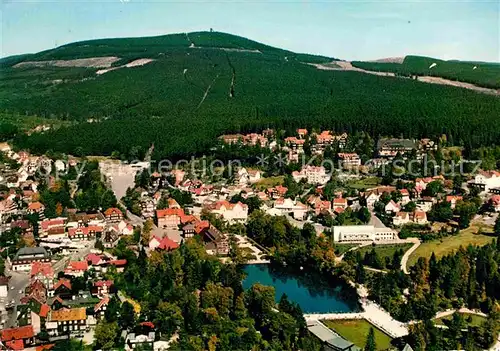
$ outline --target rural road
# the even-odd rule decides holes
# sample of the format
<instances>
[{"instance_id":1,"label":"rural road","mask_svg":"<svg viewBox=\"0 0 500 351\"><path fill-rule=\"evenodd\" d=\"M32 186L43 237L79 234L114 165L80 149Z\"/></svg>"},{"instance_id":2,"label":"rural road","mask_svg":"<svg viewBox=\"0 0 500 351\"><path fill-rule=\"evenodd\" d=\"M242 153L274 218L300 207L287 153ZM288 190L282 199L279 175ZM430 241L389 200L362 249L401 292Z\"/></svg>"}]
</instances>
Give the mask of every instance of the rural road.
<instances>
[{"instance_id":1,"label":"rural road","mask_svg":"<svg viewBox=\"0 0 500 351\"><path fill-rule=\"evenodd\" d=\"M402 258L401 263L401 269L405 274L409 274L408 268L407 265L408 260L412 253L419 247L421 243L419 239L417 238L409 238L405 240L408 242L412 242L414 245L407 251L405 253Z\"/></svg>"}]
</instances>

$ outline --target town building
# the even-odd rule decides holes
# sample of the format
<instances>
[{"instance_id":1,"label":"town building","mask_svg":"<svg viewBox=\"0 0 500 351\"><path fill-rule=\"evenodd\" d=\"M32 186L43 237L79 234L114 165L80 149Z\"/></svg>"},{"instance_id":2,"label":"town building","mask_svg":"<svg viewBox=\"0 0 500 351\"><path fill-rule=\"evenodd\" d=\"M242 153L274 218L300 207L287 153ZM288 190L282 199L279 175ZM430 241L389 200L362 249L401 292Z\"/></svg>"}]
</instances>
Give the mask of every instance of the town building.
<instances>
[{"instance_id":1,"label":"town building","mask_svg":"<svg viewBox=\"0 0 500 351\"><path fill-rule=\"evenodd\" d=\"M280 215L292 214L293 218L300 220L304 220L306 216L308 211L308 207L304 204L299 201L295 201L289 198L281 198L274 201L273 209L279 211Z\"/></svg>"},{"instance_id":2,"label":"town building","mask_svg":"<svg viewBox=\"0 0 500 351\"><path fill-rule=\"evenodd\" d=\"M83 306L79 308L63 308L58 310L54 310L50 312L46 326L49 335L70 334L78 334L84 331L87 327L87 317L86 310Z\"/></svg>"},{"instance_id":3,"label":"town building","mask_svg":"<svg viewBox=\"0 0 500 351\"><path fill-rule=\"evenodd\" d=\"M351 225L347 226L333 226L333 237L335 242L355 242L378 241L391 241L397 239L397 232L389 228L379 228L372 225Z\"/></svg>"},{"instance_id":4,"label":"town building","mask_svg":"<svg viewBox=\"0 0 500 351\"><path fill-rule=\"evenodd\" d=\"M183 209L177 208L166 208L168 209L157 210L156 215L159 228L166 229L177 229L181 223L181 219L185 214Z\"/></svg>"},{"instance_id":5,"label":"town building","mask_svg":"<svg viewBox=\"0 0 500 351\"><path fill-rule=\"evenodd\" d=\"M484 192L489 192L493 190L497 190L500 191L500 172L496 171L481 171L477 174L476 174L473 181L469 183L468 182L469 186L475 187Z\"/></svg>"},{"instance_id":6,"label":"town building","mask_svg":"<svg viewBox=\"0 0 500 351\"><path fill-rule=\"evenodd\" d=\"M152 250L166 250L168 251L173 250L178 248L179 246L177 243L166 236L162 238L156 237L158 236L153 236L153 237L149 242L149 249Z\"/></svg>"},{"instance_id":7,"label":"town building","mask_svg":"<svg viewBox=\"0 0 500 351\"><path fill-rule=\"evenodd\" d=\"M215 203L209 206L208 208L210 212L220 216L229 223L243 223L247 221L248 215L248 206L240 202L234 203L234 204L224 200Z\"/></svg>"},{"instance_id":8,"label":"town building","mask_svg":"<svg viewBox=\"0 0 500 351\"><path fill-rule=\"evenodd\" d=\"M361 166L361 160L358 154L356 153L338 153L338 157L342 167L345 168L350 168L357 167Z\"/></svg>"},{"instance_id":9,"label":"town building","mask_svg":"<svg viewBox=\"0 0 500 351\"><path fill-rule=\"evenodd\" d=\"M402 155L417 149L418 146L416 140L404 139L388 138L390 139L380 139L377 146L378 153L380 157L390 158L394 158L398 153Z\"/></svg>"},{"instance_id":10,"label":"town building","mask_svg":"<svg viewBox=\"0 0 500 351\"><path fill-rule=\"evenodd\" d=\"M308 183L313 184L318 184L322 185L327 183L330 179L331 175L327 174L326 169L322 166L314 166L308 165L303 167L301 171L296 171L292 172L292 176L296 182L300 182L304 178Z\"/></svg>"},{"instance_id":11,"label":"town building","mask_svg":"<svg viewBox=\"0 0 500 351\"><path fill-rule=\"evenodd\" d=\"M50 262L33 262L31 267L30 278L32 280L38 280L44 284L47 289L51 290L53 289L54 271Z\"/></svg>"},{"instance_id":12,"label":"town building","mask_svg":"<svg viewBox=\"0 0 500 351\"><path fill-rule=\"evenodd\" d=\"M69 239L74 240L90 240L96 237L96 235L100 235L104 230L103 226L99 226L93 225L94 226L82 227L74 228L70 228L68 231L68 235Z\"/></svg>"},{"instance_id":13,"label":"town building","mask_svg":"<svg viewBox=\"0 0 500 351\"><path fill-rule=\"evenodd\" d=\"M45 263L50 263L50 257L47 251L42 247L25 247L20 249L19 249L15 256L11 262L13 271L25 271L27 272L31 270L32 263L38 262Z\"/></svg>"},{"instance_id":14,"label":"town building","mask_svg":"<svg viewBox=\"0 0 500 351\"><path fill-rule=\"evenodd\" d=\"M331 329L327 327L322 323L318 321L310 321L307 326L309 332L320 340L323 346L322 350L329 351L361 351L361 349L353 344L353 343L345 339Z\"/></svg>"},{"instance_id":15,"label":"town building","mask_svg":"<svg viewBox=\"0 0 500 351\"><path fill-rule=\"evenodd\" d=\"M122 220L123 218L123 214L121 210L117 208L108 208L104 213L105 219L110 222L118 222Z\"/></svg>"}]
</instances>

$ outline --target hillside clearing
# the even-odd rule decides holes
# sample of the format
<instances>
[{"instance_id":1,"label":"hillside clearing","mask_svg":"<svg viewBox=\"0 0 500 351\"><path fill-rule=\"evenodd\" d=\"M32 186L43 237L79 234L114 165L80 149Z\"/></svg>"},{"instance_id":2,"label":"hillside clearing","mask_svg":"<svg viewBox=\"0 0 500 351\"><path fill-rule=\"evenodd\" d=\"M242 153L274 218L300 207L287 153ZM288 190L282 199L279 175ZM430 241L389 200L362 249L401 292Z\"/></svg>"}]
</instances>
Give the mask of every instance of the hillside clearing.
<instances>
[{"instance_id":1,"label":"hillside clearing","mask_svg":"<svg viewBox=\"0 0 500 351\"><path fill-rule=\"evenodd\" d=\"M468 325L474 327L478 327L482 325L487 319L487 318L478 315L465 313L461 313L466 321L467 324ZM439 325L446 325L445 321L449 321L453 319L453 315L449 315L441 318L438 318L434 320L434 324ZM470 323L466 320L470 319Z\"/></svg>"},{"instance_id":2,"label":"hillside clearing","mask_svg":"<svg viewBox=\"0 0 500 351\"><path fill-rule=\"evenodd\" d=\"M107 68L107 69L98 70L96 73L97 75L101 75L108 72L119 69L124 68L130 68L134 67L143 66L154 61L153 59L141 58L120 66Z\"/></svg>"},{"instance_id":3,"label":"hillside clearing","mask_svg":"<svg viewBox=\"0 0 500 351\"><path fill-rule=\"evenodd\" d=\"M439 258L449 254L457 250L460 246L465 247L472 245L483 246L490 243L494 240L494 237L482 234L477 234L478 227L474 225L462 231L458 234L459 235L446 237L440 240L436 240L422 243L411 255L408 261L408 267L413 266L421 256L422 257L429 259L434 251L437 258Z\"/></svg>"},{"instance_id":4,"label":"hillside clearing","mask_svg":"<svg viewBox=\"0 0 500 351\"><path fill-rule=\"evenodd\" d=\"M111 56L107 57L95 57L78 59L66 60L59 60L37 61L29 61L21 62L13 66L15 68L40 67L73 67L96 68L106 68L110 67L115 62L120 60L120 58L115 56Z\"/></svg>"}]
</instances>

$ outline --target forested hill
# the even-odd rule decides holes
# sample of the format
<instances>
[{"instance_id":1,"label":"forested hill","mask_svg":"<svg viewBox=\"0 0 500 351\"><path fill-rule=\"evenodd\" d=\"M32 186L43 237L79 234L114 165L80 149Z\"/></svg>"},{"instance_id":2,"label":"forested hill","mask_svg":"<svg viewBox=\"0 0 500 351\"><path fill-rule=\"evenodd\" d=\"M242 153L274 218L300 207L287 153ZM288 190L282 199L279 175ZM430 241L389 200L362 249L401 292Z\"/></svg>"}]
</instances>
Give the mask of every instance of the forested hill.
<instances>
[{"instance_id":1,"label":"forested hill","mask_svg":"<svg viewBox=\"0 0 500 351\"><path fill-rule=\"evenodd\" d=\"M138 58L151 58L156 59L175 51L189 48L194 49L214 49L227 51L246 52L274 56L289 60L295 60L303 62L331 62L333 58L315 55L299 54L260 43L240 36L219 32L191 32L149 37L98 39L72 43L34 54L18 55L0 59L0 65L4 67L12 66L22 62L31 61L66 60L98 57L117 56L121 59L116 65Z\"/></svg>"},{"instance_id":2,"label":"forested hill","mask_svg":"<svg viewBox=\"0 0 500 351\"><path fill-rule=\"evenodd\" d=\"M472 62L452 60L448 61L440 60L435 58L418 56L406 56L402 62L364 62L356 61L352 62L352 66L370 71L385 72L391 72L401 76L430 76L439 77L455 81L470 83L478 86L497 89L500 88L500 63Z\"/></svg>"},{"instance_id":3,"label":"forested hill","mask_svg":"<svg viewBox=\"0 0 500 351\"><path fill-rule=\"evenodd\" d=\"M500 98L458 88L429 84L393 77L382 77L351 71L320 70L308 63L329 63L333 58L293 53L229 34L213 32L196 32L155 37L93 40L65 45L52 50L2 59L0 67L0 119L11 116L10 120L19 120L20 116L43 117L72 123L58 123L59 129L27 136L20 133L14 140L17 146L36 152L59 151L78 155L91 154L110 155L114 150L125 156L143 155L151 144L155 144L155 157L179 156L202 151L214 143L218 135L226 132L253 131L274 127L292 130L297 127L319 127L348 132L363 130L372 134L414 137L447 135L449 140L456 144L475 146L498 143L500 139Z\"/></svg>"}]
</instances>

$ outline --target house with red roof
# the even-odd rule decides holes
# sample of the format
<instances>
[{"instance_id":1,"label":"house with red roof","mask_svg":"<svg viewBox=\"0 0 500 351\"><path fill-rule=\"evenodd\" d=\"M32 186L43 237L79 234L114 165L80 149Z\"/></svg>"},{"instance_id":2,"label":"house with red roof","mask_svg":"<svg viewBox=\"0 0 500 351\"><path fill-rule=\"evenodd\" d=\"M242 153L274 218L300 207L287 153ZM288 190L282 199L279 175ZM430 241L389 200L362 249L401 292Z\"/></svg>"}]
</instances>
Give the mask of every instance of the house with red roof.
<instances>
[{"instance_id":1,"label":"house with red roof","mask_svg":"<svg viewBox=\"0 0 500 351\"><path fill-rule=\"evenodd\" d=\"M248 206L238 201L238 202L234 204L224 200L215 203L211 205L207 208L210 212L215 214L221 217L230 224L235 223L246 223L248 216Z\"/></svg>"},{"instance_id":2,"label":"house with red roof","mask_svg":"<svg viewBox=\"0 0 500 351\"><path fill-rule=\"evenodd\" d=\"M495 211L496 212L500 212L500 195L494 195L490 200L490 202L492 205Z\"/></svg>"},{"instance_id":3,"label":"house with red roof","mask_svg":"<svg viewBox=\"0 0 500 351\"><path fill-rule=\"evenodd\" d=\"M59 297L62 299L71 299L72 295L72 285L70 280L65 278L61 278L55 283L54 288L54 295Z\"/></svg>"},{"instance_id":4,"label":"house with red roof","mask_svg":"<svg viewBox=\"0 0 500 351\"><path fill-rule=\"evenodd\" d=\"M94 307L94 314L97 319L103 319L105 315L105 312L109 303L110 299L109 296L105 295Z\"/></svg>"},{"instance_id":5,"label":"house with red roof","mask_svg":"<svg viewBox=\"0 0 500 351\"><path fill-rule=\"evenodd\" d=\"M100 297L109 295L115 283L111 280L100 280L98 281L93 283L92 292L91 290L92 295Z\"/></svg>"},{"instance_id":6,"label":"house with red roof","mask_svg":"<svg viewBox=\"0 0 500 351\"><path fill-rule=\"evenodd\" d=\"M463 201L463 196L455 195L450 195L446 196L446 202L449 202L451 205L451 209L455 209L456 205L458 201Z\"/></svg>"},{"instance_id":7,"label":"house with red roof","mask_svg":"<svg viewBox=\"0 0 500 351\"><path fill-rule=\"evenodd\" d=\"M37 202L32 202L28 205L27 212L30 214L38 213L42 213L43 212L45 208L43 204L41 202L35 201Z\"/></svg>"},{"instance_id":8,"label":"house with red roof","mask_svg":"<svg viewBox=\"0 0 500 351\"><path fill-rule=\"evenodd\" d=\"M400 190L399 190L402 196L401 200L400 202L403 207L411 201L410 196L410 194L408 190L406 189L402 189Z\"/></svg>"},{"instance_id":9,"label":"house with red roof","mask_svg":"<svg viewBox=\"0 0 500 351\"><path fill-rule=\"evenodd\" d=\"M90 240L94 238L97 234L101 234L104 230L104 227L100 226L92 225L92 226L73 228L69 228L68 233L68 237L72 240Z\"/></svg>"},{"instance_id":10,"label":"house with red roof","mask_svg":"<svg viewBox=\"0 0 500 351\"><path fill-rule=\"evenodd\" d=\"M64 271L64 274L67 275L78 277L82 277L86 271L88 271L89 267L87 261L70 261Z\"/></svg>"},{"instance_id":11,"label":"house with red roof","mask_svg":"<svg viewBox=\"0 0 500 351\"><path fill-rule=\"evenodd\" d=\"M467 184L472 187L475 187L482 191L487 192L491 191L492 189L496 189L500 188L500 172L496 171L485 171L481 170L475 175L474 180Z\"/></svg>"},{"instance_id":12,"label":"house with red roof","mask_svg":"<svg viewBox=\"0 0 500 351\"><path fill-rule=\"evenodd\" d=\"M347 199L341 197L337 197L332 200L332 208L336 209L338 208L342 208L344 211L348 206L348 204Z\"/></svg>"},{"instance_id":13,"label":"house with red roof","mask_svg":"<svg viewBox=\"0 0 500 351\"><path fill-rule=\"evenodd\" d=\"M39 280L33 280L27 287L25 291L26 295L21 299L23 303L27 303L25 302L32 300L30 299L35 299L40 302L44 304L47 300L48 295L49 297L49 293L45 285Z\"/></svg>"},{"instance_id":14,"label":"house with red roof","mask_svg":"<svg viewBox=\"0 0 500 351\"><path fill-rule=\"evenodd\" d=\"M58 217L59 218L47 219L40 222L39 233L40 237L46 237L49 239L60 239L66 237L66 232L65 228L66 218Z\"/></svg>"},{"instance_id":15,"label":"house with red roof","mask_svg":"<svg viewBox=\"0 0 500 351\"><path fill-rule=\"evenodd\" d=\"M428 223L427 216L426 212L422 211L415 211L413 214L413 222L417 224L423 225Z\"/></svg>"},{"instance_id":16,"label":"house with red roof","mask_svg":"<svg viewBox=\"0 0 500 351\"><path fill-rule=\"evenodd\" d=\"M166 208L168 209L156 210L156 214L158 226L159 228L168 229L177 229L181 223L181 219L185 216L184 210L180 208Z\"/></svg>"},{"instance_id":17,"label":"house with red roof","mask_svg":"<svg viewBox=\"0 0 500 351\"><path fill-rule=\"evenodd\" d=\"M113 207L114 208L108 208L104 213L104 215L107 221L112 222L118 222L122 220L123 218L123 214L121 210L117 208Z\"/></svg>"},{"instance_id":18,"label":"house with red roof","mask_svg":"<svg viewBox=\"0 0 500 351\"><path fill-rule=\"evenodd\" d=\"M25 346L30 345L34 340L34 331L32 325L25 326L14 328L5 329L0 332L0 341L9 348L15 350L23 350Z\"/></svg>"},{"instance_id":19,"label":"house with red roof","mask_svg":"<svg viewBox=\"0 0 500 351\"><path fill-rule=\"evenodd\" d=\"M94 253L90 253L86 256L86 260L90 265L95 266L101 265L105 263L106 263L105 257L102 255L101 255Z\"/></svg>"},{"instance_id":20,"label":"house with red roof","mask_svg":"<svg viewBox=\"0 0 500 351\"><path fill-rule=\"evenodd\" d=\"M153 236L149 243L149 249L152 250L157 250L155 249L162 250L166 250L168 251L176 249L180 246L175 242L166 236L162 238L156 237L158 236Z\"/></svg>"},{"instance_id":21,"label":"house with red roof","mask_svg":"<svg viewBox=\"0 0 500 351\"><path fill-rule=\"evenodd\" d=\"M108 266L113 266L115 267L117 272L123 272L125 267L127 264L127 260L125 259L114 259L116 260L111 260L107 262L108 264ZM106 269L102 270L105 271L106 271Z\"/></svg>"},{"instance_id":22,"label":"house with red roof","mask_svg":"<svg viewBox=\"0 0 500 351\"><path fill-rule=\"evenodd\" d=\"M392 214L400 212L401 209L399 205L392 200L390 200L385 206L385 212L388 214Z\"/></svg>"},{"instance_id":23,"label":"house with red roof","mask_svg":"<svg viewBox=\"0 0 500 351\"><path fill-rule=\"evenodd\" d=\"M32 262L31 268L30 277L32 281L37 280L41 281L49 291L53 289L54 271L50 262Z\"/></svg>"}]
</instances>

